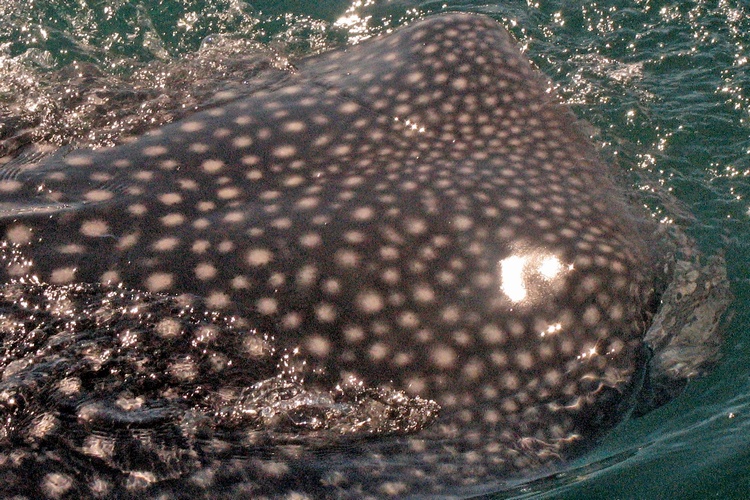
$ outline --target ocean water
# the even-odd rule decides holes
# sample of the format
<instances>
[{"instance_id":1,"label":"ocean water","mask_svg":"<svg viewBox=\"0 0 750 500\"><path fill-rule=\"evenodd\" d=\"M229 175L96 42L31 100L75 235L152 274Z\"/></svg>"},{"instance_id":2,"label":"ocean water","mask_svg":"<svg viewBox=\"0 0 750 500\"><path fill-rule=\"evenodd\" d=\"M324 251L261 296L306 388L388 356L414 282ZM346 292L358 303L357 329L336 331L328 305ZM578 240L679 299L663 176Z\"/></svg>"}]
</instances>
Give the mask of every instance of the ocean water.
<instances>
[{"instance_id":1,"label":"ocean water","mask_svg":"<svg viewBox=\"0 0 750 500\"><path fill-rule=\"evenodd\" d=\"M501 21L516 37L530 59L556 84L558 94L584 120L606 157L618 164L633 186L644 193L655 218L678 219L707 254L724 252L735 298L733 318L727 326L723 360L710 376L691 382L681 397L644 417L626 422L593 452L578 461L573 471L544 481L520 485L502 497L537 498L748 498L750 488L750 251L750 3L738 1L698 2L613 1L591 2L549 2L283 1L189 0L133 1L7 0L0 5L0 156L32 143L106 145L191 111L212 91L242 84L268 65L292 65L297 58L376 35L441 10L479 12ZM676 200L666 207L664 193Z\"/></svg>"}]
</instances>

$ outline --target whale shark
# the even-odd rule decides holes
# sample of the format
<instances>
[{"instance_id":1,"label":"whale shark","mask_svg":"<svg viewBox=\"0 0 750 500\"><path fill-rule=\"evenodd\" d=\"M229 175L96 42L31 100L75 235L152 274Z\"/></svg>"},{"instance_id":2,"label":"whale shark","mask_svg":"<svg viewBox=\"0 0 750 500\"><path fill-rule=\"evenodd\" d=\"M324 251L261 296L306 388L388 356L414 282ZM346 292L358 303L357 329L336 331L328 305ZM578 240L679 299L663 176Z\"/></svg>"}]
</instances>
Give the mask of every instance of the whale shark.
<instances>
[{"instance_id":1,"label":"whale shark","mask_svg":"<svg viewBox=\"0 0 750 500\"><path fill-rule=\"evenodd\" d=\"M301 60L291 70L244 96L223 93L211 106L114 148L66 151L32 163L7 163L0 174L0 232L9 255L2 267L4 350L0 413L5 415L0 460L5 493L56 498L77 494L120 497L245 496L357 497L473 495L493 491L504 478L548 470L589 450L636 407L648 374L651 351L644 340L670 276L656 222L641 212L546 79L525 58L508 32L490 17L455 13L430 17L362 43ZM280 438L259 439L262 430L246 428L248 389L273 370L285 351L300 362L309 388L369 388L369 406L383 408L383 400L419 403L418 421L392 431L306 441L297 426ZM218 431L229 415L244 415L230 431ZM377 426L373 417L359 420L358 426Z\"/></svg>"}]
</instances>

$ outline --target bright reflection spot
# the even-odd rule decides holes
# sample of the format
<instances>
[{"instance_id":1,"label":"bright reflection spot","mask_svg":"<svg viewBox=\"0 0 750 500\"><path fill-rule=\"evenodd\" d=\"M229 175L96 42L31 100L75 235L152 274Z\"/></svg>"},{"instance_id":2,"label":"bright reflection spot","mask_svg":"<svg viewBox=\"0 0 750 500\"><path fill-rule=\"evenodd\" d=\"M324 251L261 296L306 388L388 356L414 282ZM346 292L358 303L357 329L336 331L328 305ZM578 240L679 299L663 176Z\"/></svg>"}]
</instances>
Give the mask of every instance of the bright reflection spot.
<instances>
[{"instance_id":1,"label":"bright reflection spot","mask_svg":"<svg viewBox=\"0 0 750 500\"><path fill-rule=\"evenodd\" d=\"M530 300L535 301L546 296L551 292L559 290L558 286L562 284L560 280L564 275L566 271L572 271L574 266L565 264L556 256L544 251L532 251L512 255L499 261L500 289L512 302L517 303Z\"/></svg>"},{"instance_id":2,"label":"bright reflection spot","mask_svg":"<svg viewBox=\"0 0 750 500\"><path fill-rule=\"evenodd\" d=\"M524 265L527 259L523 257L516 256L512 256L504 259L500 262L501 270L501 288L511 301L516 302L520 302L526 298L527 292L523 277L524 271Z\"/></svg>"},{"instance_id":3,"label":"bright reflection spot","mask_svg":"<svg viewBox=\"0 0 750 500\"><path fill-rule=\"evenodd\" d=\"M562 330L562 324L560 323L550 324L545 330L543 330L539 336L544 337L548 335L554 334Z\"/></svg>"},{"instance_id":4,"label":"bright reflection spot","mask_svg":"<svg viewBox=\"0 0 750 500\"><path fill-rule=\"evenodd\" d=\"M578 355L576 359L583 359L592 357L598 354L596 346L594 346L589 349L585 350L579 355Z\"/></svg>"},{"instance_id":5,"label":"bright reflection spot","mask_svg":"<svg viewBox=\"0 0 750 500\"><path fill-rule=\"evenodd\" d=\"M403 120L403 122L408 129L411 130L417 131L421 133L425 132L425 127L419 125L415 122L414 122L409 119L405 119L407 120ZM399 122L401 120L397 117L393 117L395 122Z\"/></svg>"},{"instance_id":6,"label":"bright reflection spot","mask_svg":"<svg viewBox=\"0 0 750 500\"><path fill-rule=\"evenodd\" d=\"M539 271L545 278L551 279L555 277L560 272L562 268L562 264L557 257L551 256L543 259L539 267Z\"/></svg>"},{"instance_id":7,"label":"bright reflection spot","mask_svg":"<svg viewBox=\"0 0 750 500\"><path fill-rule=\"evenodd\" d=\"M370 32L368 28L368 23L372 16L361 16L358 12L362 9L371 6L375 3L374 0L357 0L350 5L345 14L337 19L334 24L336 27L340 27L346 29L349 35L349 43L354 44L358 43L371 36Z\"/></svg>"}]
</instances>

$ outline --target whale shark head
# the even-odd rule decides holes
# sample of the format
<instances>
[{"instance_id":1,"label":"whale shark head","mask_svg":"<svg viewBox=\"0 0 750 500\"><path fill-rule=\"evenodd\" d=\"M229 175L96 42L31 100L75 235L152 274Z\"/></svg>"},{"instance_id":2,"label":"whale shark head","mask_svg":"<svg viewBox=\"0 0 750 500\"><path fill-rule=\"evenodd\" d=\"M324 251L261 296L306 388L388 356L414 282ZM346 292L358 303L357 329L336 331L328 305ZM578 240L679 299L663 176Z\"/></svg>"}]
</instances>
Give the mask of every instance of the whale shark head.
<instances>
[{"instance_id":1,"label":"whale shark head","mask_svg":"<svg viewBox=\"0 0 750 500\"><path fill-rule=\"evenodd\" d=\"M145 292L201 296L209 308L243 316L249 325L272 336L282 346L299 349L319 384L360 383L434 400L442 407L436 424L412 437L315 455L331 488L403 493L464 487L534 466L547 465L586 449L627 414L641 385L647 357L643 336L656 304L656 261L646 222L627 202L570 111L559 103L549 84L520 53L510 35L493 20L476 15L452 14L430 18L364 43L301 61L295 70L251 95L226 101L115 148L79 151L5 171L0 186L0 214L5 240L26 256L4 269L6 279L32 275L54 286L81 283L121 284ZM282 478L305 460L303 451L266 475ZM169 366L170 352L160 352Z\"/></svg>"}]
</instances>

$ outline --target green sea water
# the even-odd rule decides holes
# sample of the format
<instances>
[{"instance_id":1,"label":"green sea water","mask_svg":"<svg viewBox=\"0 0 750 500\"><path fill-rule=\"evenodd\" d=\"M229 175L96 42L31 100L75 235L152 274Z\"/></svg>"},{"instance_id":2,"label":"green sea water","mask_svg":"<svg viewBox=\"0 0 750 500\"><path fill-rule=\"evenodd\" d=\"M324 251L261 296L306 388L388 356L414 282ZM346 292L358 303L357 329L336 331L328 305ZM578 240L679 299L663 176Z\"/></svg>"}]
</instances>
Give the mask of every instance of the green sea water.
<instances>
[{"instance_id":1,"label":"green sea water","mask_svg":"<svg viewBox=\"0 0 750 500\"><path fill-rule=\"evenodd\" d=\"M622 424L598 449L577 462L578 470L544 482L522 485L504 496L531 498L750 498L750 175L750 3L737 0L712 2L622 1L487 2L473 1L324 1L298 0L243 2L236 0L4 0L0 5L0 154L41 139L55 144L116 142L116 129L133 133L185 112L208 90L251 79L252 68L270 64L294 64L294 59L376 35L441 10L485 13L501 22L514 34L530 59L556 84L557 92L588 124L595 141L601 145L604 156L619 164L636 190L641 190L655 218L679 220L707 253L724 252L736 300L721 363L710 376L691 382L683 396L645 417ZM210 57L211 48L219 46L224 58ZM677 201L665 204L663 193L670 193ZM140 109L135 119L128 106Z\"/></svg>"}]
</instances>

